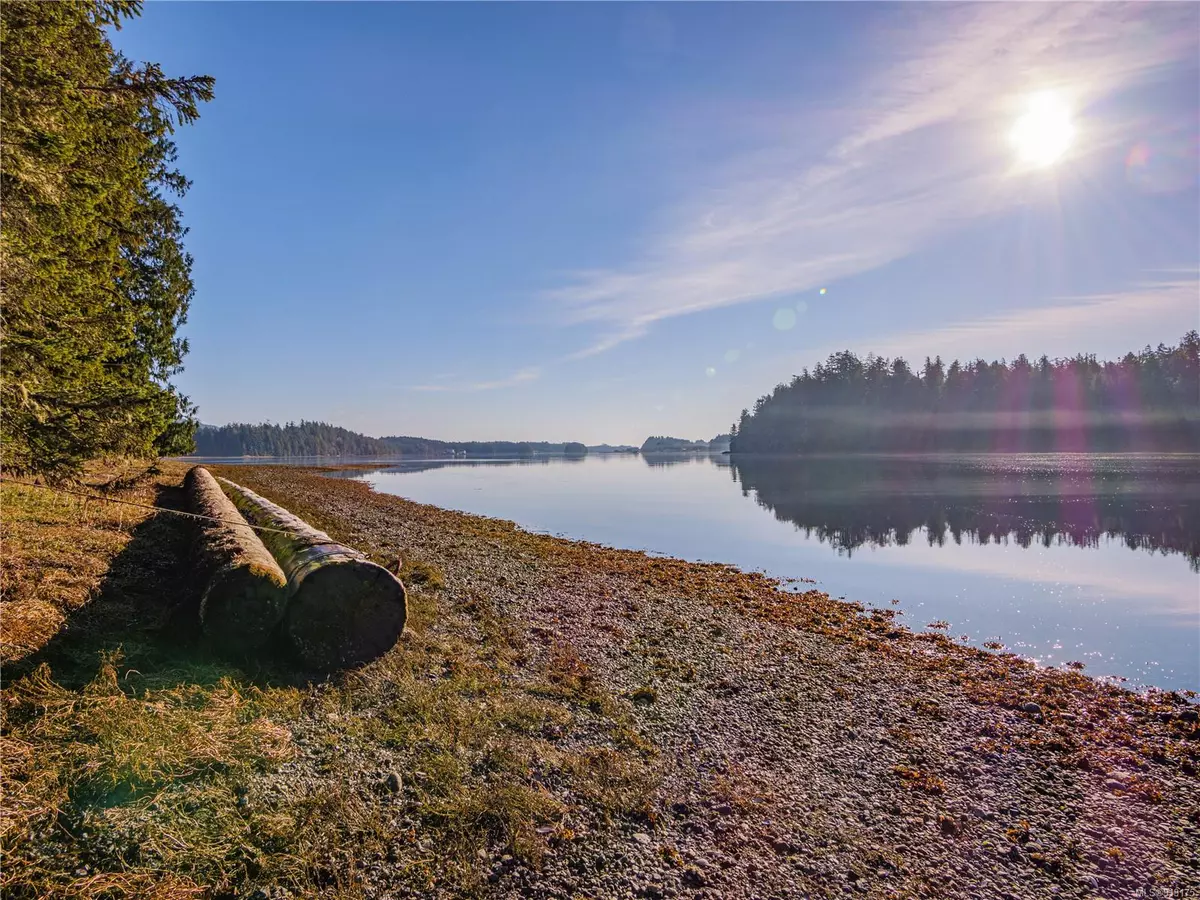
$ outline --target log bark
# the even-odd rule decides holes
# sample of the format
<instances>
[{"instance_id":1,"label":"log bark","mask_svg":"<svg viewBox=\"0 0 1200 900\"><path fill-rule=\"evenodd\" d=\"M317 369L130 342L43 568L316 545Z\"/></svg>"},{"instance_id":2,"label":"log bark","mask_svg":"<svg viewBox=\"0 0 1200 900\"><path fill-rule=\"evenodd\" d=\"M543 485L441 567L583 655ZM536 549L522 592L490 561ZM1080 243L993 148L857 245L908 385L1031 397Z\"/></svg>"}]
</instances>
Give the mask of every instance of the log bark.
<instances>
[{"instance_id":1,"label":"log bark","mask_svg":"<svg viewBox=\"0 0 1200 900\"><path fill-rule=\"evenodd\" d=\"M359 665L381 656L395 644L403 630L407 613L405 587L394 575L359 552L337 542L278 505L227 479L221 479L234 503L251 524L273 530L261 533L264 542L287 577L289 598L282 631L301 660L310 667L324 672Z\"/></svg>"},{"instance_id":2,"label":"log bark","mask_svg":"<svg viewBox=\"0 0 1200 900\"><path fill-rule=\"evenodd\" d=\"M237 653L251 652L264 645L283 618L287 599L287 580L281 568L223 491L212 474L197 465L186 474L185 485L192 512L209 518L201 520L194 556L201 583L206 585L199 605L203 632L221 649Z\"/></svg>"}]
</instances>

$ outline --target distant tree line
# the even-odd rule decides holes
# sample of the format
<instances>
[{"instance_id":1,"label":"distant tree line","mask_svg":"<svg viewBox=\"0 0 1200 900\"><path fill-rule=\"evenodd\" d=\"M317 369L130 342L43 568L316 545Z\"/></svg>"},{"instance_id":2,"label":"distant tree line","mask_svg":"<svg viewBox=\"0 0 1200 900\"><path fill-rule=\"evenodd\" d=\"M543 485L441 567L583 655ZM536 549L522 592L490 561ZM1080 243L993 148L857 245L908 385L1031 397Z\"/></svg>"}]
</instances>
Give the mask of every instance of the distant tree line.
<instances>
[{"instance_id":1,"label":"distant tree line","mask_svg":"<svg viewBox=\"0 0 1200 900\"><path fill-rule=\"evenodd\" d=\"M408 436L371 437L323 422L302 421L284 424L255 424L237 423L221 426L201 425L195 434L195 453L204 456L239 456L294 457L309 456L390 458L395 457L442 457L456 454L480 458L512 457L529 458L545 455L585 456L588 448L581 443L519 442L451 442Z\"/></svg>"},{"instance_id":2,"label":"distant tree line","mask_svg":"<svg viewBox=\"0 0 1200 900\"><path fill-rule=\"evenodd\" d=\"M276 457L325 456L386 457L400 455L400 450L378 439L322 422L301 421L300 423L274 424L252 424L238 423L217 427L202 425L196 432L196 453L205 456L253 456Z\"/></svg>"},{"instance_id":3,"label":"distant tree line","mask_svg":"<svg viewBox=\"0 0 1200 900\"><path fill-rule=\"evenodd\" d=\"M646 439L640 449L642 453L656 453L689 452L703 450L707 450L709 445L706 440L693 440L664 436L651 436Z\"/></svg>"},{"instance_id":4,"label":"distant tree line","mask_svg":"<svg viewBox=\"0 0 1200 900\"><path fill-rule=\"evenodd\" d=\"M892 360L870 354L864 360L849 350L837 353L763 397L734 424L731 450L735 453L904 452L940 451L1057 452L1112 451L1200 451L1200 335L1190 330L1176 346L1149 347L1115 361L1098 361L1094 354L1051 360L1045 356L1033 363L1022 354L1012 362L976 360L965 364L926 358L923 369L916 373L902 357Z\"/></svg>"},{"instance_id":5,"label":"distant tree line","mask_svg":"<svg viewBox=\"0 0 1200 900\"><path fill-rule=\"evenodd\" d=\"M565 443L541 442L479 441L467 442L429 442L439 444L447 451L453 451L468 457L487 458L498 458L505 457L528 458L546 455L566 455L569 447L573 448L571 454L579 454L579 448L583 447L583 454L587 452L586 446L577 442ZM386 437L381 440L391 443L412 440L407 438Z\"/></svg>"},{"instance_id":6,"label":"distant tree line","mask_svg":"<svg viewBox=\"0 0 1200 900\"><path fill-rule=\"evenodd\" d=\"M174 128L196 120L200 106L214 95L211 76L170 78L154 63L133 63L115 50L104 31L141 12L138 0L71 2L6 1L0 7L0 118L3 127L0 220L0 278L4 286L0 367L0 448L6 468L65 476L76 474L85 460L108 454L151 456L188 451L195 426L194 407L169 382L180 369L188 345L177 335L193 295L192 260L181 243L186 232L175 201L190 185L175 163Z\"/></svg>"}]
</instances>

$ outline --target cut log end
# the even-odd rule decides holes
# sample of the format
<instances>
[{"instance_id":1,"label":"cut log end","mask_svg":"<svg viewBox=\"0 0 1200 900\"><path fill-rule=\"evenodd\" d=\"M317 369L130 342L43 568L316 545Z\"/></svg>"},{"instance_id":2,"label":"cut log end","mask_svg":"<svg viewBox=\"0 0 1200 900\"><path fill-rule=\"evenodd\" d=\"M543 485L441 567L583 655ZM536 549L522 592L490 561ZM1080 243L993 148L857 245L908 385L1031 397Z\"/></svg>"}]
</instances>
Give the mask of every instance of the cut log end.
<instances>
[{"instance_id":1,"label":"cut log end","mask_svg":"<svg viewBox=\"0 0 1200 900\"><path fill-rule=\"evenodd\" d=\"M282 619L286 598L286 583L274 572L262 572L251 566L222 569L215 575L206 590L201 602L200 613L205 635L223 650L233 653L248 653L262 646Z\"/></svg>"},{"instance_id":2,"label":"cut log end","mask_svg":"<svg viewBox=\"0 0 1200 900\"><path fill-rule=\"evenodd\" d=\"M287 612L284 627L290 641L302 661L313 669L328 671L361 665L381 656L394 646L404 628L407 612L405 590L401 582L383 567L364 560L349 560L322 566L309 572L295 588Z\"/></svg>"}]
</instances>

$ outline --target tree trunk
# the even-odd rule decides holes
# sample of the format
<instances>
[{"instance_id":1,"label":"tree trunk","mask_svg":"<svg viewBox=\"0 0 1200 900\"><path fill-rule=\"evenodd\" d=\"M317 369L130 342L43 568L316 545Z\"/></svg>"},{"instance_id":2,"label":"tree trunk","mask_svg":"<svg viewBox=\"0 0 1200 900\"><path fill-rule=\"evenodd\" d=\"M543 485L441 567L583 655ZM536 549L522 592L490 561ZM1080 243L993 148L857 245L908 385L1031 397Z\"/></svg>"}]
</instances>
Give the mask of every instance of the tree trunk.
<instances>
[{"instance_id":1,"label":"tree trunk","mask_svg":"<svg viewBox=\"0 0 1200 900\"><path fill-rule=\"evenodd\" d=\"M201 521L195 552L196 565L205 589L199 606L203 632L224 650L241 653L252 651L264 645L285 614L287 577L207 469L196 466L187 473L185 484L192 512L209 518Z\"/></svg>"},{"instance_id":2,"label":"tree trunk","mask_svg":"<svg viewBox=\"0 0 1200 900\"><path fill-rule=\"evenodd\" d=\"M351 548L341 545L288 511L257 494L226 479L221 479L236 505L251 524L271 530L260 534L287 577L289 599L284 620L284 633L303 662L316 670L327 671L355 666L379 657L394 645L403 630L407 613L405 588L394 575Z\"/></svg>"}]
</instances>

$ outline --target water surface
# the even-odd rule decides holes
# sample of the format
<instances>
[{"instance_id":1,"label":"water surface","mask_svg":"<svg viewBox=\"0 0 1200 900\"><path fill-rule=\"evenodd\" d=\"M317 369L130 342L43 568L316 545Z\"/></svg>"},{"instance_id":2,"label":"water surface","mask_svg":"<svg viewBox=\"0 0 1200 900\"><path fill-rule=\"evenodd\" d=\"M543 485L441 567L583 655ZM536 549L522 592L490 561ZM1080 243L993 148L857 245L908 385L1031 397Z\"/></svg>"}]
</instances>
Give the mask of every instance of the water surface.
<instances>
[{"instance_id":1,"label":"water surface","mask_svg":"<svg viewBox=\"0 0 1200 900\"><path fill-rule=\"evenodd\" d=\"M996 639L1010 649L1049 666L1082 661L1090 674L1128 679L1130 684L1190 689L1200 688L1200 461L1192 457L1062 455L836 458L795 458L596 455L583 460L449 460L404 462L375 472L347 472L385 491L438 506L509 519L528 529L689 559L725 562L786 578L808 578L836 597L902 610L905 625L920 630L937 621L949 622L949 634L977 646Z\"/></svg>"}]
</instances>

